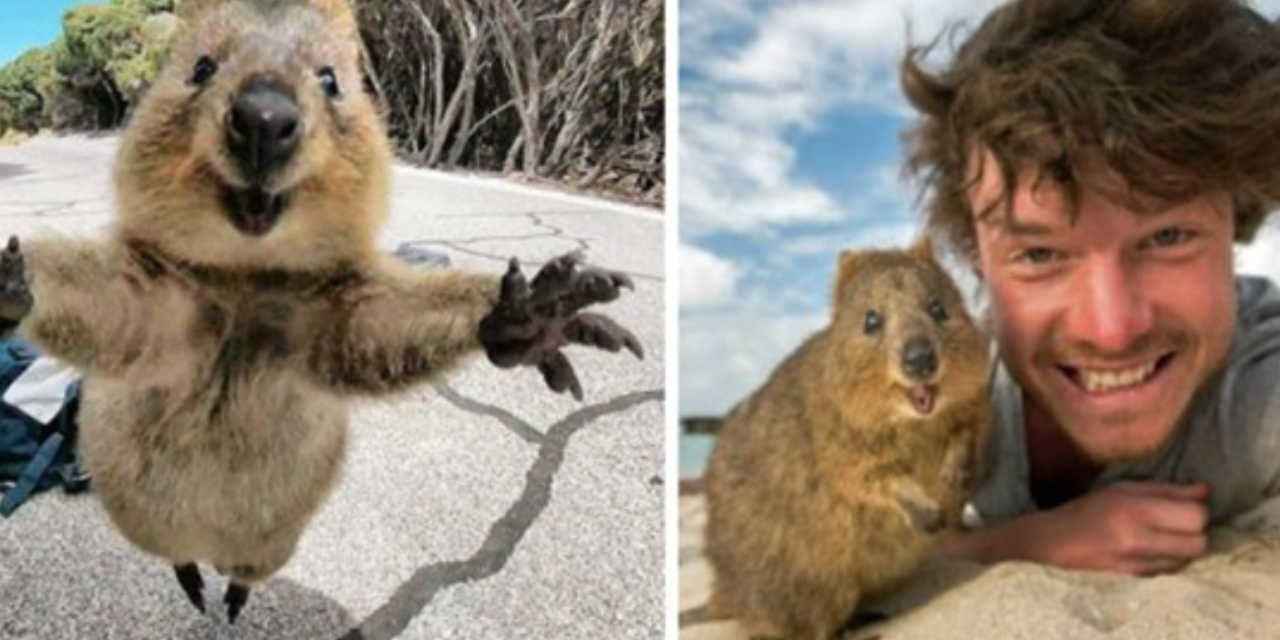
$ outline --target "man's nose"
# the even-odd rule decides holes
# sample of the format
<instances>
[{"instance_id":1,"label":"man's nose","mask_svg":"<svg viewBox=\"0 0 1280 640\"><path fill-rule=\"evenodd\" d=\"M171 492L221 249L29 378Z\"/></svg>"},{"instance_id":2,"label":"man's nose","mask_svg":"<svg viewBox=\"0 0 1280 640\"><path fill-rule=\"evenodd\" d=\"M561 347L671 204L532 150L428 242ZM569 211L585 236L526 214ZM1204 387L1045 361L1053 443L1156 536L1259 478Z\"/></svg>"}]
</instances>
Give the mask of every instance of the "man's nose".
<instances>
[{"instance_id":1,"label":"man's nose","mask_svg":"<svg viewBox=\"0 0 1280 640\"><path fill-rule=\"evenodd\" d=\"M1135 341L1149 332L1154 324L1154 312L1148 297L1150 292L1144 291L1138 279L1137 266L1126 262L1124 257L1095 257L1085 268L1069 300L1064 301L1068 306L1066 328L1070 341L1087 344L1100 353L1120 353L1130 347Z\"/></svg>"}]
</instances>

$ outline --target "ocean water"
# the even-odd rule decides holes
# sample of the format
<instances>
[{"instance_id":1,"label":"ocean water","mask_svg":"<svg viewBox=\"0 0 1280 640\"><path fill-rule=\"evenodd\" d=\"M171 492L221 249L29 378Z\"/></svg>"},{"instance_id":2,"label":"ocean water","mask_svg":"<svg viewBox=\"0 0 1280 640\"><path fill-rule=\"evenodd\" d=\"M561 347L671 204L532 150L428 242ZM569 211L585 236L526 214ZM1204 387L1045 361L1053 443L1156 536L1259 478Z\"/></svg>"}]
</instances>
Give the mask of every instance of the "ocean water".
<instances>
[{"instance_id":1,"label":"ocean water","mask_svg":"<svg viewBox=\"0 0 1280 640\"><path fill-rule=\"evenodd\" d=\"M681 433L679 444L679 478L693 478L700 477L704 472L715 441L714 436L707 434L693 434Z\"/></svg>"}]
</instances>

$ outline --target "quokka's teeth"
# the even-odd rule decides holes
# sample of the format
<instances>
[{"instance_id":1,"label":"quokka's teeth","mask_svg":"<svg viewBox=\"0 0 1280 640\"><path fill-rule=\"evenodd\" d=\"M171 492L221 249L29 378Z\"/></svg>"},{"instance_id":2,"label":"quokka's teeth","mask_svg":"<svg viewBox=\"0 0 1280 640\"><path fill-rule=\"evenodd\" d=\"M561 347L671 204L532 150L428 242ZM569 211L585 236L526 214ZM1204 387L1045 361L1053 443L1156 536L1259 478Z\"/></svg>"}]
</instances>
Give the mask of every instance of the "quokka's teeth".
<instances>
[{"instance_id":1,"label":"quokka's teeth","mask_svg":"<svg viewBox=\"0 0 1280 640\"><path fill-rule=\"evenodd\" d=\"M1135 386L1144 382L1149 378L1156 368L1156 360L1141 366L1119 371L1101 371L1082 369L1077 369L1077 378L1081 385L1089 392L1105 392Z\"/></svg>"}]
</instances>

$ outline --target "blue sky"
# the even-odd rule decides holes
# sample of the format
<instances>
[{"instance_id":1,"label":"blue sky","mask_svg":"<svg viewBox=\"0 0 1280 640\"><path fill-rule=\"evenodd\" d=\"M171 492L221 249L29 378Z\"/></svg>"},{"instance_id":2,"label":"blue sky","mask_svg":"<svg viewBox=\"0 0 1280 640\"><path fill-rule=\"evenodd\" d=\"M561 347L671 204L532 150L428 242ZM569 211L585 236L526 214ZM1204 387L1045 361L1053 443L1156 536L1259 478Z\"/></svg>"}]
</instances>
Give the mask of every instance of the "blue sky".
<instances>
[{"instance_id":1,"label":"blue sky","mask_svg":"<svg viewBox=\"0 0 1280 640\"><path fill-rule=\"evenodd\" d=\"M81 4L93 4L84 0L0 0L0 66L7 64L29 49L50 44L61 33L61 18L66 9Z\"/></svg>"},{"instance_id":2,"label":"blue sky","mask_svg":"<svg viewBox=\"0 0 1280 640\"><path fill-rule=\"evenodd\" d=\"M721 414L761 383L780 360L827 320L829 293L836 256L843 248L904 245L919 229L914 189L899 179L903 151L898 139L911 114L897 87L896 71L910 24L915 44L932 39L947 24L958 21L973 26L998 0L680 0L680 176L678 201L680 310L680 415ZM1242 270L1280 274L1280 253L1257 243L1237 258ZM1266 16L1280 15L1280 0L1253 2Z\"/></svg>"}]
</instances>

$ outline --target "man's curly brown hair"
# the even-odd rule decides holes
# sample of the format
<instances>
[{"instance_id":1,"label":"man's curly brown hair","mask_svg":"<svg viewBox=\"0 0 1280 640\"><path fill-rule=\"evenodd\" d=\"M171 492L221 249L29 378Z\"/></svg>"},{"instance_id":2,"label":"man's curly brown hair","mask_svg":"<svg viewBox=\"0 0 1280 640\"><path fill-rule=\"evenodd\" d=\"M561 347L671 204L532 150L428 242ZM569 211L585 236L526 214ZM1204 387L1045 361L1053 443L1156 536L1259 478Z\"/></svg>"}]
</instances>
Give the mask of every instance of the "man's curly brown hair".
<instances>
[{"instance_id":1,"label":"man's curly brown hair","mask_svg":"<svg viewBox=\"0 0 1280 640\"><path fill-rule=\"evenodd\" d=\"M978 178L972 159L989 150L1003 179L1004 195L994 206L1008 201L1022 169L1062 184L1072 203L1079 186L1089 186L1091 172L1081 170L1099 160L1135 194L1173 204L1219 188L1233 194L1237 241L1250 242L1266 215L1280 204L1280 28L1237 0L1018 0L994 10L958 49L949 67L934 73L925 70L922 60L935 45L910 47L902 62L901 79L906 96L921 115L907 135L909 173L923 180L927 227L959 255L971 260L976 254L974 219L966 193Z\"/></svg>"}]
</instances>

